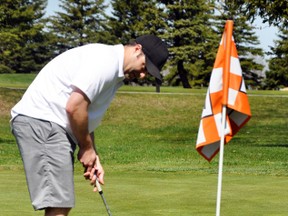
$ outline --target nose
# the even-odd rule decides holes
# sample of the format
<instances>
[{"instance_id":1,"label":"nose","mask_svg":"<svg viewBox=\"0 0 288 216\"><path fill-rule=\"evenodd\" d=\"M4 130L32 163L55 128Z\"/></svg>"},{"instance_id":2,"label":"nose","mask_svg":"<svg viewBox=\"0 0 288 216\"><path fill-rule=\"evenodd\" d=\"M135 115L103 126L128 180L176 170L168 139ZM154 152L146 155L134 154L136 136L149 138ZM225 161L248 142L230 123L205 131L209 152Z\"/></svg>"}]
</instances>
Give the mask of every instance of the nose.
<instances>
[{"instance_id":1,"label":"nose","mask_svg":"<svg viewBox=\"0 0 288 216\"><path fill-rule=\"evenodd\" d=\"M141 72L140 75L140 79L144 79L146 75L146 72Z\"/></svg>"}]
</instances>

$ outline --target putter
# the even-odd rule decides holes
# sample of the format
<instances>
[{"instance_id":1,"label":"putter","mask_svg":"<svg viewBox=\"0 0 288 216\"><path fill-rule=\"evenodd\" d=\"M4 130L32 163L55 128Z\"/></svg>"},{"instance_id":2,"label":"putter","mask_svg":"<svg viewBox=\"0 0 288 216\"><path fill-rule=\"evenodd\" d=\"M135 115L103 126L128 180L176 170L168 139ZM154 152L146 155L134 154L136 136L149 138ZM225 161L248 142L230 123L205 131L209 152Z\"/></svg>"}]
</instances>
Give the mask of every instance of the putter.
<instances>
[{"instance_id":1,"label":"putter","mask_svg":"<svg viewBox=\"0 0 288 216\"><path fill-rule=\"evenodd\" d=\"M95 186L96 186L99 193L101 197L106 208L107 212L109 216L112 216L111 212L104 196L103 191L99 182L98 181L97 177L96 179Z\"/></svg>"}]
</instances>

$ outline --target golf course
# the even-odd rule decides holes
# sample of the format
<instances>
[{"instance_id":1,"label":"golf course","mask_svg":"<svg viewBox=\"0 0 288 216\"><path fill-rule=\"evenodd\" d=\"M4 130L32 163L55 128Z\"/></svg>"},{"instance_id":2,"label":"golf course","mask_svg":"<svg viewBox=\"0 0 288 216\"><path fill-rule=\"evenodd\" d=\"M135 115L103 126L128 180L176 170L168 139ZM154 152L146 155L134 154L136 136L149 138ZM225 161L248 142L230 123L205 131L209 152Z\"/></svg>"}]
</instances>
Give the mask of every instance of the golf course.
<instances>
[{"instance_id":1,"label":"golf course","mask_svg":"<svg viewBox=\"0 0 288 216\"><path fill-rule=\"evenodd\" d=\"M161 87L161 93L155 93L155 87L122 86L105 115L101 124L95 131L95 140L102 164L105 170L105 183L102 187L106 200L113 216L215 216L218 178L218 155L209 163L195 150L198 129L207 89L185 89L177 87ZM288 216L288 118L288 92L280 91L260 91L252 90L248 94L252 115L250 120L225 147L224 155L221 209L221 216ZM0 216L33 216L43 215L43 211L35 212L31 205L21 158L14 138L10 131L10 110L19 100L36 75L30 74L0 74ZM100 195L93 192L93 188L83 176L83 168L79 161L75 159L75 171L74 175L76 199L76 207L71 211L70 216L103 216L108 215Z\"/></svg>"}]
</instances>

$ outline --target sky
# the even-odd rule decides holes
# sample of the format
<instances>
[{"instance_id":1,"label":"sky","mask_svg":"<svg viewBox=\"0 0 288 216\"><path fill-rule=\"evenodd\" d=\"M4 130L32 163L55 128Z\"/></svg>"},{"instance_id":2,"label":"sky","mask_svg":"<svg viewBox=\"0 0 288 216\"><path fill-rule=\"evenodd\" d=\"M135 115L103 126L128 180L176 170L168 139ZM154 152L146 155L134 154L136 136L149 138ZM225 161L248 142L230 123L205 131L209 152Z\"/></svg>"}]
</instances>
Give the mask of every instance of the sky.
<instances>
[{"instance_id":1,"label":"sky","mask_svg":"<svg viewBox=\"0 0 288 216\"><path fill-rule=\"evenodd\" d=\"M263 24L260 18L258 18L253 25L254 27L255 25L255 32L259 39L260 43L259 47L261 48L266 52L270 51L270 50L269 46L273 46L274 44L274 42L273 41L277 39L277 34L276 36L277 30L277 28L272 26L270 26L267 24ZM48 0L47 11L47 15L52 15L55 11L59 11L60 10L59 5L58 7L59 1L57 0Z\"/></svg>"}]
</instances>

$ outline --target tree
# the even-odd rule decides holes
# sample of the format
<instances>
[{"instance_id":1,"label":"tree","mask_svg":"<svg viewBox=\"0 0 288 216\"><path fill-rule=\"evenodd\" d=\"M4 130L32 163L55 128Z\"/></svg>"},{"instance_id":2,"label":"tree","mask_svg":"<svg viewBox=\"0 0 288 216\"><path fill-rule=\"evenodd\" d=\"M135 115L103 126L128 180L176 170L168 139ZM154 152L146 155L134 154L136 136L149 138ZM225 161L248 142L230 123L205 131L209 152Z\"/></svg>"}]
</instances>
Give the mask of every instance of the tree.
<instances>
[{"instance_id":1,"label":"tree","mask_svg":"<svg viewBox=\"0 0 288 216\"><path fill-rule=\"evenodd\" d=\"M232 19L234 23L233 34L234 39L236 43L240 62L243 73L243 76L246 82L246 85L256 88L260 87L262 79L258 74L262 71L264 66L255 62L254 56L264 56L263 50L257 47L260 43L250 23L249 23L245 14L245 8L242 6L235 3L227 0L228 1L218 1L219 4L216 5L218 15L217 17L218 23L217 28L218 26L219 33L222 32L225 24L224 22L229 19Z\"/></svg>"},{"instance_id":2,"label":"tree","mask_svg":"<svg viewBox=\"0 0 288 216\"><path fill-rule=\"evenodd\" d=\"M55 45L55 55L72 48L78 46L84 45L84 44L97 42L101 43L105 43L110 41L109 32L105 31L106 22L107 18L105 11L107 7L104 0L60 0L60 8L62 8L62 11L56 12L56 15L49 17L48 29L53 32L53 40L50 42Z\"/></svg>"},{"instance_id":3,"label":"tree","mask_svg":"<svg viewBox=\"0 0 288 216\"><path fill-rule=\"evenodd\" d=\"M262 1L256 0L233 0L229 1L232 2L240 6L241 4L245 11L246 16L253 21L256 17L256 16L260 16L263 20L263 22L268 22L271 26L272 24L278 26L282 24L283 26L287 26L288 24L288 1L286 0L260 0Z\"/></svg>"},{"instance_id":4,"label":"tree","mask_svg":"<svg viewBox=\"0 0 288 216\"><path fill-rule=\"evenodd\" d=\"M159 4L157 0L149 0L145 1L139 0L130 0L126 1L118 0L111 0L112 8L112 15L110 19L109 25L110 31L116 38L117 43L127 44L131 39L135 39L139 36L146 34L153 34L158 36L163 39L163 33L166 28L165 18L166 16L163 12L163 5ZM159 83L149 76L144 81L136 79L132 81L141 85L146 83L151 84L149 83L155 84L157 87ZM130 83L128 80L126 84Z\"/></svg>"},{"instance_id":5,"label":"tree","mask_svg":"<svg viewBox=\"0 0 288 216\"><path fill-rule=\"evenodd\" d=\"M6 72L7 73L31 73L38 72L39 70L48 59L47 51L45 45L45 34L43 31L42 17L44 16L44 9L47 3L47 0L17 0L13 1L7 0L2 0L0 7L0 52L0 73Z\"/></svg>"},{"instance_id":6,"label":"tree","mask_svg":"<svg viewBox=\"0 0 288 216\"><path fill-rule=\"evenodd\" d=\"M112 16L109 23L111 30L116 37L119 42L124 44L128 43L130 39L135 39L135 38L144 34L153 34L157 35L161 37L166 26L165 25L164 19L166 15L163 13L163 9L159 3L155 0L149 0L145 1L139 0L129 0L125 1L117 0L111 0L112 8Z\"/></svg>"},{"instance_id":7,"label":"tree","mask_svg":"<svg viewBox=\"0 0 288 216\"><path fill-rule=\"evenodd\" d=\"M279 40L275 40L275 47L270 47L271 49L271 53L269 54L273 55L269 62L269 70L266 74L265 87L267 89L278 89L284 87L288 87L288 28L282 27L280 29L280 33L278 34Z\"/></svg>"},{"instance_id":8,"label":"tree","mask_svg":"<svg viewBox=\"0 0 288 216\"><path fill-rule=\"evenodd\" d=\"M168 26L165 35L170 45L170 50L171 60L169 63L169 69L170 73L167 77L169 83L178 85L177 78L179 75L178 81L181 81L184 88L191 88L191 85L208 85L209 79L215 56L217 51L217 47L219 41L213 30L209 21L213 14L213 5L208 0L179 0L175 1L171 0L163 0L161 1L166 7L166 13L169 15L166 21Z\"/></svg>"}]
</instances>

